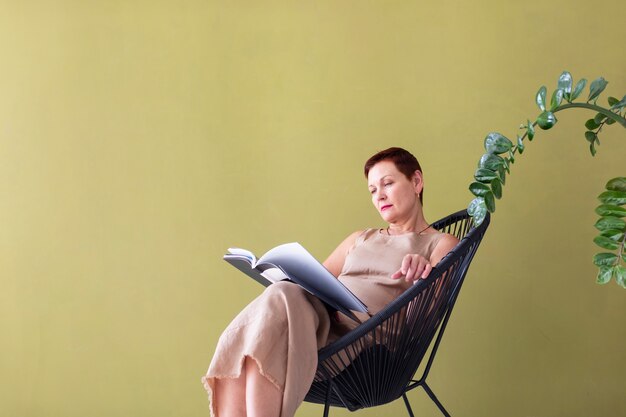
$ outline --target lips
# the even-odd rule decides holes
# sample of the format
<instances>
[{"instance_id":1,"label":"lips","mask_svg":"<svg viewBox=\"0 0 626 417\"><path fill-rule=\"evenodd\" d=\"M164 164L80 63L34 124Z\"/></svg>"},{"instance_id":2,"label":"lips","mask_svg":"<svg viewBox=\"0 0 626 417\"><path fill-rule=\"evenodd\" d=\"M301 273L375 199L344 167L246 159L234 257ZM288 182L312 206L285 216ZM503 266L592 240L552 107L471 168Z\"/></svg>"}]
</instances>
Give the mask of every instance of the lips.
<instances>
[{"instance_id":1,"label":"lips","mask_svg":"<svg viewBox=\"0 0 626 417\"><path fill-rule=\"evenodd\" d=\"M389 208L393 206L390 204L388 205L386 205L382 206L380 210L382 211L380 212L384 211Z\"/></svg>"}]
</instances>

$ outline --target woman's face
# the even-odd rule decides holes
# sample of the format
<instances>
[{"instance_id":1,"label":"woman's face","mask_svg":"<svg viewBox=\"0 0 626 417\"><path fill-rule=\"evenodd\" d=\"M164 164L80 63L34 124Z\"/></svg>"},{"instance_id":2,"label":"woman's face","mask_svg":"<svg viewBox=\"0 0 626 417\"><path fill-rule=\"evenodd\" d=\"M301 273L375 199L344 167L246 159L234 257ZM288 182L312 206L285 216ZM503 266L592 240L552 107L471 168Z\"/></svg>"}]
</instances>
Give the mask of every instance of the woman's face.
<instances>
[{"instance_id":1,"label":"woman's face","mask_svg":"<svg viewBox=\"0 0 626 417\"><path fill-rule=\"evenodd\" d=\"M368 187L371 194L372 201L383 219L389 223L394 223L410 217L420 206L419 195L423 187L422 176L420 170L416 172L411 180L407 179L405 175L397 169L395 165L392 161L384 160L374 165L370 170L368 174Z\"/></svg>"}]
</instances>

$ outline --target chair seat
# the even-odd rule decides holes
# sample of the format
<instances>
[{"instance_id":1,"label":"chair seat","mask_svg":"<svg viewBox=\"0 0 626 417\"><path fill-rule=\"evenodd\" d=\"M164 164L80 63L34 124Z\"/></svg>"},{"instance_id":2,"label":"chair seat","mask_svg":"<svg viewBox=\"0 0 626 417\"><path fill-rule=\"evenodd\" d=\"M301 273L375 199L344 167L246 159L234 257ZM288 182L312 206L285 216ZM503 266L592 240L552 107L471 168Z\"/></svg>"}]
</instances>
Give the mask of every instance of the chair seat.
<instances>
[{"instance_id":1,"label":"chair seat","mask_svg":"<svg viewBox=\"0 0 626 417\"><path fill-rule=\"evenodd\" d=\"M329 402L331 406L343 407L351 411L364 408L385 404L396 399L401 396L403 391L390 398L388 393L381 389L379 382L389 378L387 369L394 369L394 356L384 345L375 345L367 348L346 368L331 379L333 385L341 394L341 398L332 390ZM316 380L312 385L304 401L322 404L326 403L326 394L329 381L325 380L320 381ZM370 391L372 395L367 398L359 398L358 393L350 389L346 389L345 381L360 381L360 390Z\"/></svg>"}]
</instances>

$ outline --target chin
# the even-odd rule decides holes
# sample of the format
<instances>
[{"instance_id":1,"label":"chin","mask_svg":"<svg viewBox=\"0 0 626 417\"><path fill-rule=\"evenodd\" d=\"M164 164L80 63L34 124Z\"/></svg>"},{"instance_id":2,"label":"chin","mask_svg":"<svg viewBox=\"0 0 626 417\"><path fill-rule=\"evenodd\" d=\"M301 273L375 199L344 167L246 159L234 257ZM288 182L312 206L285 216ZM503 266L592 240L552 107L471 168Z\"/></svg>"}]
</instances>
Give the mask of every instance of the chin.
<instances>
[{"instance_id":1,"label":"chin","mask_svg":"<svg viewBox=\"0 0 626 417\"><path fill-rule=\"evenodd\" d=\"M388 223L392 223L393 221L393 217L388 214L389 213L383 212L379 214L383 220Z\"/></svg>"}]
</instances>

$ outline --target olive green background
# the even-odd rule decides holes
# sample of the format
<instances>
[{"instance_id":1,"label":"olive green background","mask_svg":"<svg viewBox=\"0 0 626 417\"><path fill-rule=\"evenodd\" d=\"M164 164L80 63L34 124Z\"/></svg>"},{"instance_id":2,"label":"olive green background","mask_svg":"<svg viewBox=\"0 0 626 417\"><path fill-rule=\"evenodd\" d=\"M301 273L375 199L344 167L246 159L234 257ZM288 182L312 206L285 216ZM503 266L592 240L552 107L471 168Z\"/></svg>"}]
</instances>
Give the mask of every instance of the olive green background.
<instances>
[{"instance_id":1,"label":"olive green background","mask_svg":"<svg viewBox=\"0 0 626 417\"><path fill-rule=\"evenodd\" d=\"M391 1L248 2L175 1L2 1L0 17L0 396L1 416L208 416L208 402L199 380L208 366L220 331L244 305L263 290L220 259L227 246L242 246L261 253L279 243L298 240L321 260L352 230L383 225L370 203L361 165L374 152L393 145L409 148L421 160L425 175L425 213L430 222L465 207L472 197L467 190L487 133L496 130L514 139L520 123L538 114L533 95L543 83L552 91L562 70L570 70L575 79L603 76L610 82L601 100L626 93L623 1L429 2ZM540 132L514 166L487 235L472 266L431 375L430 384L454 416L616 416L625 414L626 292L614 283L598 287L592 262L596 196L609 178L626 174L626 130L615 124L602 133L598 156L591 158L583 134L588 112L576 109L557 114L560 121L552 131ZM420 416L440 415L423 392L409 394ZM403 415L402 402L356 415ZM306 404L297 416L320 416L321 406ZM352 415L335 409L333 416Z\"/></svg>"}]
</instances>

